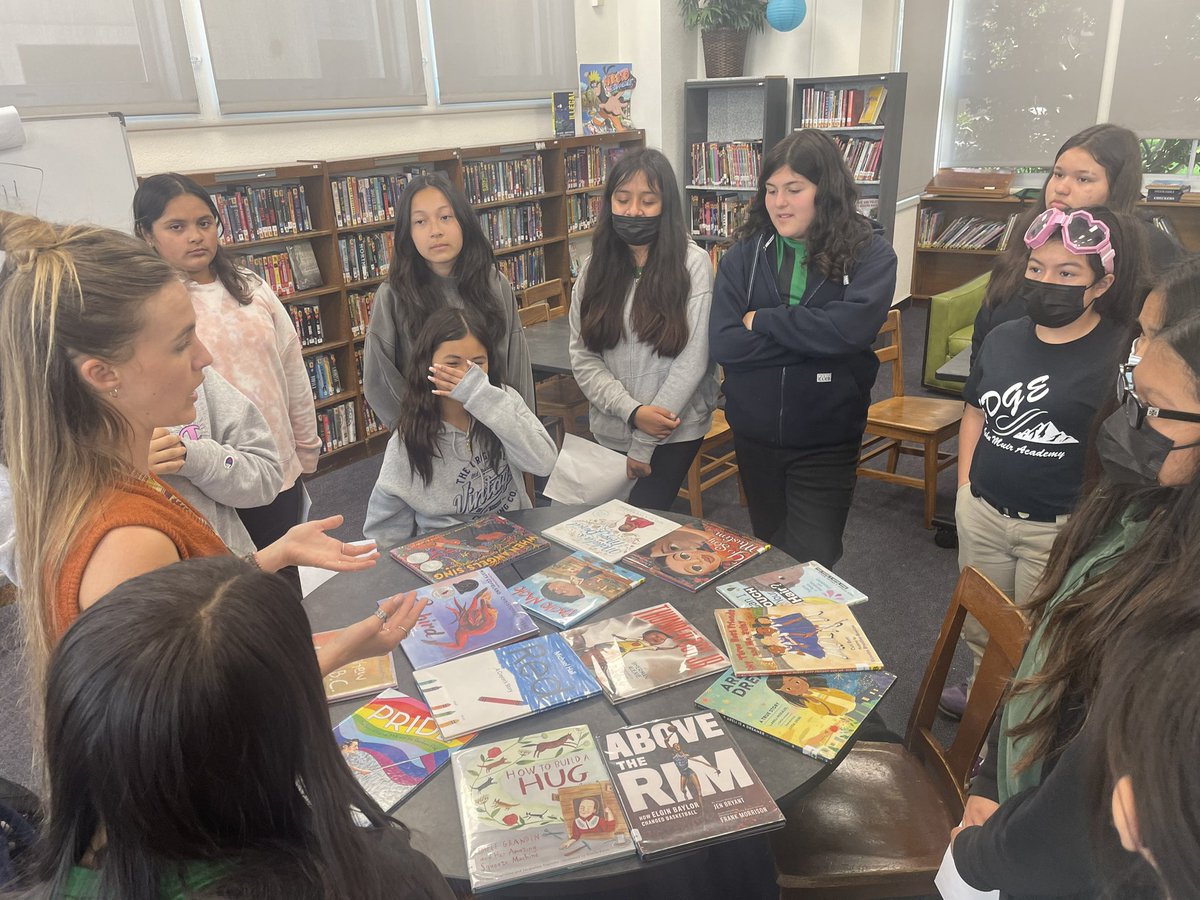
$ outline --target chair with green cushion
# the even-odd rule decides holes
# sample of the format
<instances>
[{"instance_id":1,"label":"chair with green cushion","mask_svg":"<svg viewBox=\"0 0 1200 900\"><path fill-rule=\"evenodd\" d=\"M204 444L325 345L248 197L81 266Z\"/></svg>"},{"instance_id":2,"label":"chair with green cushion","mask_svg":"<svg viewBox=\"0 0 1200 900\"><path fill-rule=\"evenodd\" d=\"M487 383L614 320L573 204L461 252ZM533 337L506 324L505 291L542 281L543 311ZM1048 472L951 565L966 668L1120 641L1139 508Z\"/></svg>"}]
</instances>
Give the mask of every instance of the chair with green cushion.
<instances>
[{"instance_id":1,"label":"chair with green cushion","mask_svg":"<svg viewBox=\"0 0 1200 900\"><path fill-rule=\"evenodd\" d=\"M989 271L953 289L931 296L926 335L923 382L926 387L961 395L962 383L937 378L936 371L961 351L970 348L974 321L983 300L990 277Z\"/></svg>"}]
</instances>

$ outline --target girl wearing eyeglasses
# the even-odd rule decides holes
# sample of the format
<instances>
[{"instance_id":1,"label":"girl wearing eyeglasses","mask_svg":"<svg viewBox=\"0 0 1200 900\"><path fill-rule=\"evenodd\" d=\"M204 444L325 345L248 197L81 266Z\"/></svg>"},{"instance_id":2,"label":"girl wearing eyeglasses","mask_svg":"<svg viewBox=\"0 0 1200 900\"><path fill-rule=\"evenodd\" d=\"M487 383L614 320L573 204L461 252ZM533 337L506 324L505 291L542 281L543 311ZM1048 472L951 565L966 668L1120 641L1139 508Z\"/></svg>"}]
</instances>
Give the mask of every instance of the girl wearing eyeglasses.
<instances>
[{"instance_id":1,"label":"girl wearing eyeglasses","mask_svg":"<svg viewBox=\"0 0 1200 900\"><path fill-rule=\"evenodd\" d=\"M1107 847L1091 847L1091 818L1102 798L1090 779L1080 733L1114 640L1125 631L1176 615L1200 579L1200 312L1200 265L1193 260L1167 274L1156 290L1162 295L1157 334L1141 342L1121 384L1122 407L1103 420L1094 443L1104 473L1099 485L1084 498L1059 537L1042 580L1027 606L1032 632L979 776L973 782L962 825L953 836L953 857L960 874L976 888L1014 895L1089 895L1096 892L1100 858L1108 858ZM1162 653L1172 649L1169 634L1157 643ZM1122 672L1124 678L1142 677L1137 669Z\"/></svg>"},{"instance_id":2,"label":"girl wearing eyeglasses","mask_svg":"<svg viewBox=\"0 0 1200 900\"><path fill-rule=\"evenodd\" d=\"M956 510L960 568L973 565L1020 605L1031 599L1055 539L1077 501L1084 476L1084 466L1094 417L1112 393L1113 372L1129 342L1130 307L1141 281L1143 246L1139 227L1103 207L1066 213L1049 208L1025 232L1026 273L1017 293L1029 316L999 325L987 338L964 389L965 409L960 431ZM972 619L964 628L964 639L974 652L976 670L987 638ZM960 712L944 701L950 713Z\"/></svg>"}]
</instances>

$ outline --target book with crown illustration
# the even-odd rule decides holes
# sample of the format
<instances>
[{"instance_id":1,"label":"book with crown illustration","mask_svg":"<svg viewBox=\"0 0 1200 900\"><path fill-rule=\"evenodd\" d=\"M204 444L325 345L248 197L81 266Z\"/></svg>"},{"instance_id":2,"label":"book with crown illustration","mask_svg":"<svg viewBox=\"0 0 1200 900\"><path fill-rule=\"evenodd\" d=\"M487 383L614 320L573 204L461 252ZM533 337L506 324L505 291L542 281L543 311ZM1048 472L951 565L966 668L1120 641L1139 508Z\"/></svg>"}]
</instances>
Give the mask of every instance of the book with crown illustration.
<instances>
[{"instance_id":1,"label":"book with crown illustration","mask_svg":"<svg viewBox=\"0 0 1200 900\"><path fill-rule=\"evenodd\" d=\"M433 583L460 576L485 567L495 567L543 550L550 545L546 540L499 515L492 515L445 530L422 536L388 551L392 557L428 582Z\"/></svg>"},{"instance_id":2,"label":"book with crown illustration","mask_svg":"<svg viewBox=\"0 0 1200 900\"><path fill-rule=\"evenodd\" d=\"M334 730L335 739L351 772L370 796L386 811L392 810L450 759L450 752L466 744L474 735L470 733L448 740L443 739L426 703L397 690L386 690L343 720Z\"/></svg>"},{"instance_id":3,"label":"book with crown illustration","mask_svg":"<svg viewBox=\"0 0 1200 900\"><path fill-rule=\"evenodd\" d=\"M600 752L588 727L580 725L481 744L454 754L452 763L472 891L480 891L635 853L634 844Z\"/></svg>"},{"instance_id":4,"label":"book with crown illustration","mask_svg":"<svg viewBox=\"0 0 1200 900\"><path fill-rule=\"evenodd\" d=\"M829 600L846 605L852 605L866 601L868 596L816 561L809 562L719 585L715 589L727 602L736 607L760 607L799 602L816 598Z\"/></svg>"},{"instance_id":5,"label":"book with crown illustration","mask_svg":"<svg viewBox=\"0 0 1200 900\"><path fill-rule=\"evenodd\" d=\"M579 550L512 586L510 593L531 613L561 628L576 623L644 582L644 576L617 565L608 563Z\"/></svg>"},{"instance_id":6,"label":"book with crown illustration","mask_svg":"<svg viewBox=\"0 0 1200 900\"><path fill-rule=\"evenodd\" d=\"M624 561L629 567L652 575L693 592L697 592L708 584L770 549L770 545L713 522L702 521L695 525L684 525L627 556Z\"/></svg>"},{"instance_id":7,"label":"book with crown illustration","mask_svg":"<svg viewBox=\"0 0 1200 900\"><path fill-rule=\"evenodd\" d=\"M678 523L639 509L619 500L612 500L542 531L543 536L573 549L592 554L609 563L616 563L629 554L677 529Z\"/></svg>"},{"instance_id":8,"label":"book with crown illustration","mask_svg":"<svg viewBox=\"0 0 1200 900\"><path fill-rule=\"evenodd\" d=\"M734 673L740 676L752 676L782 673L814 673L880 670L883 665L849 607L823 600L765 607L722 608L715 611L718 627L730 658Z\"/></svg>"},{"instance_id":9,"label":"book with crown illustration","mask_svg":"<svg viewBox=\"0 0 1200 900\"><path fill-rule=\"evenodd\" d=\"M423 668L538 633L537 625L489 567L418 589L418 596L431 601L421 612L415 625L401 644L413 668Z\"/></svg>"}]
</instances>

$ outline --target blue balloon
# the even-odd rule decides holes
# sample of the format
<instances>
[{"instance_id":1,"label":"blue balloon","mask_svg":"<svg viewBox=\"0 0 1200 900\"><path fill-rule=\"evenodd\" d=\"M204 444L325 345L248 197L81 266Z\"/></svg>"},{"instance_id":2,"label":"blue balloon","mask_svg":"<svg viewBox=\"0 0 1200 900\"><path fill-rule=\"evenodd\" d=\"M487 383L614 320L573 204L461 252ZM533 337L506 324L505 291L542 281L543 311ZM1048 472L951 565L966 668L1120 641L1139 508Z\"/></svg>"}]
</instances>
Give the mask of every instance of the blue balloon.
<instances>
[{"instance_id":1,"label":"blue balloon","mask_svg":"<svg viewBox=\"0 0 1200 900\"><path fill-rule=\"evenodd\" d=\"M806 16L807 10L806 0L769 0L765 13L766 18L771 27L778 31L784 32L793 30L801 24Z\"/></svg>"}]
</instances>

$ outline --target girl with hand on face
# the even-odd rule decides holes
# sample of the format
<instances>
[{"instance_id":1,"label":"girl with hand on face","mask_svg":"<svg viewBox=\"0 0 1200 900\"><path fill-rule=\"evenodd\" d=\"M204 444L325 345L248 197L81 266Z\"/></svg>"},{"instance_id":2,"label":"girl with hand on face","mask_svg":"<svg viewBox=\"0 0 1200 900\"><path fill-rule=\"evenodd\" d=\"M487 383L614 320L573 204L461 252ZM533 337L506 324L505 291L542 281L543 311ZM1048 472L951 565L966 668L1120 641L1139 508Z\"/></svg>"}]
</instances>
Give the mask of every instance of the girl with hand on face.
<instances>
[{"instance_id":1,"label":"girl with hand on face","mask_svg":"<svg viewBox=\"0 0 1200 900\"><path fill-rule=\"evenodd\" d=\"M121 582L182 559L229 554L209 522L150 470L150 449L155 428L195 422L197 393L212 357L198 336L194 308L175 270L140 241L111 230L88 226L62 227L0 211L0 247L7 255L0 276L0 357L8 361L2 391L4 454L11 480L21 604L34 683L39 694L51 648L84 610ZM280 539L246 558L267 572L303 563L343 572L371 567L379 557L374 547L344 545L323 533L342 524L340 516L293 527ZM326 672L357 658L349 636L317 654ZM369 631L380 623L374 615L362 623Z\"/></svg>"},{"instance_id":2,"label":"girl with hand on face","mask_svg":"<svg viewBox=\"0 0 1200 900\"><path fill-rule=\"evenodd\" d=\"M504 385L498 371L491 365L492 351L486 340L486 331L473 324L466 310L444 307L431 313L412 345L400 417L387 446L381 470L369 501L363 534L380 545L389 548L408 540L414 534L467 522L489 514L531 507L523 482L523 472L548 476L557 458L556 446L540 421L513 387Z\"/></svg>"},{"instance_id":3,"label":"girl with hand on face","mask_svg":"<svg viewBox=\"0 0 1200 900\"><path fill-rule=\"evenodd\" d=\"M1027 607L1032 633L1016 673L1013 689L992 732L983 768L972 783L962 825L953 838L953 855L958 871L971 886L1017 896L1092 895L1098 891L1099 867L1089 841L1095 801L1087 768L1086 720L1093 709L1101 671L1107 667L1112 646L1122 633L1172 619L1186 608L1200 576L1200 418L1200 279L1177 280L1167 273L1168 292L1183 291L1191 312L1162 320L1157 335L1139 344L1137 361L1123 364L1115 380L1120 406L1098 429L1094 445L1105 473L1096 489L1083 499L1056 540L1042 579ZM1119 678L1133 678L1139 673L1121 667ZM1161 653L1170 652L1170 638L1163 638Z\"/></svg>"},{"instance_id":4,"label":"girl with hand on face","mask_svg":"<svg viewBox=\"0 0 1200 900\"><path fill-rule=\"evenodd\" d=\"M642 508L669 510L709 427L719 390L715 366L708 354L708 321L711 302L712 268L706 253L687 238L675 175L667 158L656 149L629 150L610 168L590 257L581 269L570 311L572 373L590 404L590 429L600 444L627 455L627 477L637 479L628 502Z\"/></svg>"},{"instance_id":5,"label":"girl with hand on face","mask_svg":"<svg viewBox=\"0 0 1200 900\"><path fill-rule=\"evenodd\" d=\"M393 429L402 416L407 373L417 335L435 311L446 307L467 310L486 344L493 349L491 364L504 383L513 387L531 410L536 407L529 355L511 284L499 273L491 247L467 198L443 173L416 176L406 185L398 203L389 276L376 292L364 346L363 389L368 403L386 426Z\"/></svg>"},{"instance_id":6,"label":"girl with hand on face","mask_svg":"<svg viewBox=\"0 0 1200 900\"><path fill-rule=\"evenodd\" d=\"M239 514L256 547L262 548L281 538L288 529L302 521L303 489L299 475L316 471L320 442L316 429L314 401L296 330L286 310L266 282L248 270L237 267L219 243L219 219L214 202L205 189L188 177L170 173L146 178L134 196L135 231L184 278L196 318L196 335L212 355L212 367L259 409L271 429L284 476L280 491L268 504L239 509ZM298 587L298 574L289 571L285 575Z\"/></svg>"},{"instance_id":7,"label":"girl with hand on face","mask_svg":"<svg viewBox=\"0 0 1200 900\"><path fill-rule=\"evenodd\" d=\"M842 536L851 502L872 387L880 364L871 348L890 308L895 290L896 256L878 224L856 213L854 182L833 139L817 130L802 130L779 142L764 155L759 186L736 244L721 259L715 284L710 330L712 355L725 369L726 414L734 433L736 454L755 535L798 559L833 566L842 554Z\"/></svg>"}]
</instances>

